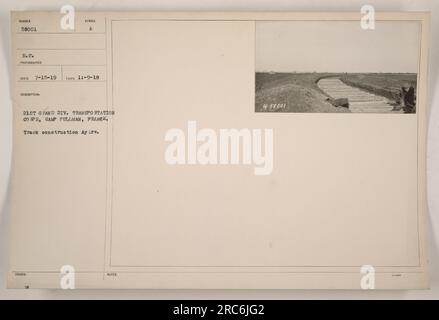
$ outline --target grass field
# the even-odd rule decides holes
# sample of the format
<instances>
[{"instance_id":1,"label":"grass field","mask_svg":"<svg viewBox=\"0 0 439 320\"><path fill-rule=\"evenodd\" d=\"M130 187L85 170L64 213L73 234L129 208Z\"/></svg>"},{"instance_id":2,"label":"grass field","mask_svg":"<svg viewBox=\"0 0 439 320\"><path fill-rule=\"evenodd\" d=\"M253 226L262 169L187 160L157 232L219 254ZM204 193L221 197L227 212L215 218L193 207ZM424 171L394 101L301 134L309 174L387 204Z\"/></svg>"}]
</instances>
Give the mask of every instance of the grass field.
<instances>
[{"instance_id":1,"label":"grass field","mask_svg":"<svg viewBox=\"0 0 439 320\"><path fill-rule=\"evenodd\" d=\"M332 74L316 73L256 73L256 86L255 111L259 112L264 111L264 105L282 105L285 107L275 111L284 112L350 112L345 108L337 108L325 100L328 97L318 88L317 81L321 78Z\"/></svg>"},{"instance_id":2,"label":"grass field","mask_svg":"<svg viewBox=\"0 0 439 320\"><path fill-rule=\"evenodd\" d=\"M405 83L409 83L416 88L416 74L362 73L364 74L328 73L266 73L256 72L256 79L255 112L269 111L286 112L351 112L346 108L334 106L326 100L328 97L317 85L318 80L327 77L338 77L347 84L385 97L395 101L399 98L399 90Z\"/></svg>"}]
</instances>

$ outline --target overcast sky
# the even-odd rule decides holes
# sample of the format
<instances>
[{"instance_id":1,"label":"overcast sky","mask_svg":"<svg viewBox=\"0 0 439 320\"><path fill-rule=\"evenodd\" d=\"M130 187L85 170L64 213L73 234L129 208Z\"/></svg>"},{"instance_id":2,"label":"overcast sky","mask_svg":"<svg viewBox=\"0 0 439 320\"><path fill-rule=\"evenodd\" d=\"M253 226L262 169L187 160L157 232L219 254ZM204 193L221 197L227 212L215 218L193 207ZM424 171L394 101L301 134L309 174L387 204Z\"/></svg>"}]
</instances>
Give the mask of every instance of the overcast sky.
<instances>
[{"instance_id":1,"label":"overcast sky","mask_svg":"<svg viewBox=\"0 0 439 320\"><path fill-rule=\"evenodd\" d=\"M268 22L262 21L256 23L256 71L299 72L407 72L417 73L420 38L420 24L416 22L383 22L377 21L375 30L362 30L359 21L331 21L327 22L305 21Z\"/></svg>"}]
</instances>

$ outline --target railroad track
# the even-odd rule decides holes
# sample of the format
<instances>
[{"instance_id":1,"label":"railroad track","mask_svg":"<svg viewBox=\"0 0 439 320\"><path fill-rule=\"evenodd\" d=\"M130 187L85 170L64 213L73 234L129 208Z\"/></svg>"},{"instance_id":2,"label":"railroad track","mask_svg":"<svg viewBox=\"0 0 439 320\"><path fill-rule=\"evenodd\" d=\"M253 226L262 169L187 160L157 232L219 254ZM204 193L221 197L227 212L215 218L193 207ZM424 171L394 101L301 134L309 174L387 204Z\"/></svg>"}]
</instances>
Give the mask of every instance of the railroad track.
<instances>
[{"instance_id":1,"label":"railroad track","mask_svg":"<svg viewBox=\"0 0 439 320\"><path fill-rule=\"evenodd\" d=\"M333 99L346 98L349 100L349 110L353 112L372 113L394 113L399 111L392 111L393 107L390 100L384 97L373 94L358 88L353 87L344 83L338 78L325 78L318 81L318 87Z\"/></svg>"}]
</instances>

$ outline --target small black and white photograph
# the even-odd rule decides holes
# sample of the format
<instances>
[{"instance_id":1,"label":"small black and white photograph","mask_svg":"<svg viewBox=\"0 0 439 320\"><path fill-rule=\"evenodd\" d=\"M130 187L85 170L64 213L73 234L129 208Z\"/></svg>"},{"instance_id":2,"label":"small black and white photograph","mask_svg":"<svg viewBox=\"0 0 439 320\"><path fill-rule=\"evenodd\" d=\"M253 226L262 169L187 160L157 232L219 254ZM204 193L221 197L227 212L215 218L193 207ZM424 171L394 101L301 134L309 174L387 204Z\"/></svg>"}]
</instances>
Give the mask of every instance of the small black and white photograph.
<instances>
[{"instance_id":1,"label":"small black and white photograph","mask_svg":"<svg viewBox=\"0 0 439 320\"><path fill-rule=\"evenodd\" d=\"M363 29L360 21L257 21L256 26L256 43L255 112L316 113L380 113L411 114L416 113L416 93L419 62L421 28L417 21L376 21L373 29Z\"/></svg>"}]
</instances>

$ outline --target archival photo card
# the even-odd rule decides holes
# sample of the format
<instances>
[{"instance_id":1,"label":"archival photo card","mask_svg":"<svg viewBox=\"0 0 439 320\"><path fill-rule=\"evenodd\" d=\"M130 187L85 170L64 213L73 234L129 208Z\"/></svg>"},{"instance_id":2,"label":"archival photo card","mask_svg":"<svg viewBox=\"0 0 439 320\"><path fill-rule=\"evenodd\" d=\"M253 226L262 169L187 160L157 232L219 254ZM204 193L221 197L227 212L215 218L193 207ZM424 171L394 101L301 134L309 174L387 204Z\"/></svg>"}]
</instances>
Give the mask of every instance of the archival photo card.
<instances>
[{"instance_id":1,"label":"archival photo card","mask_svg":"<svg viewBox=\"0 0 439 320\"><path fill-rule=\"evenodd\" d=\"M362 30L360 12L76 12L75 29L63 30L60 21L66 16L58 11L19 11L11 13L11 100L13 104L13 163L11 174L11 213L8 288L98 289L358 289L422 289L429 288L426 184L427 82L429 35L429 13L376 13L375 29Z\"/></svg>"},{"instance_id":2,"label":"archival photo card","mask_svg":"<svg viewBox=\"0 0 439 320\"><path fill-rule=\"evenodd\" d=\"M416 21L376 21L374 28L364 29L358 21L257 21L256 26L256 47L255 112L334 113L416 113L416 99L420 46L420 23Z\"/></svg>"}]
</instances>

